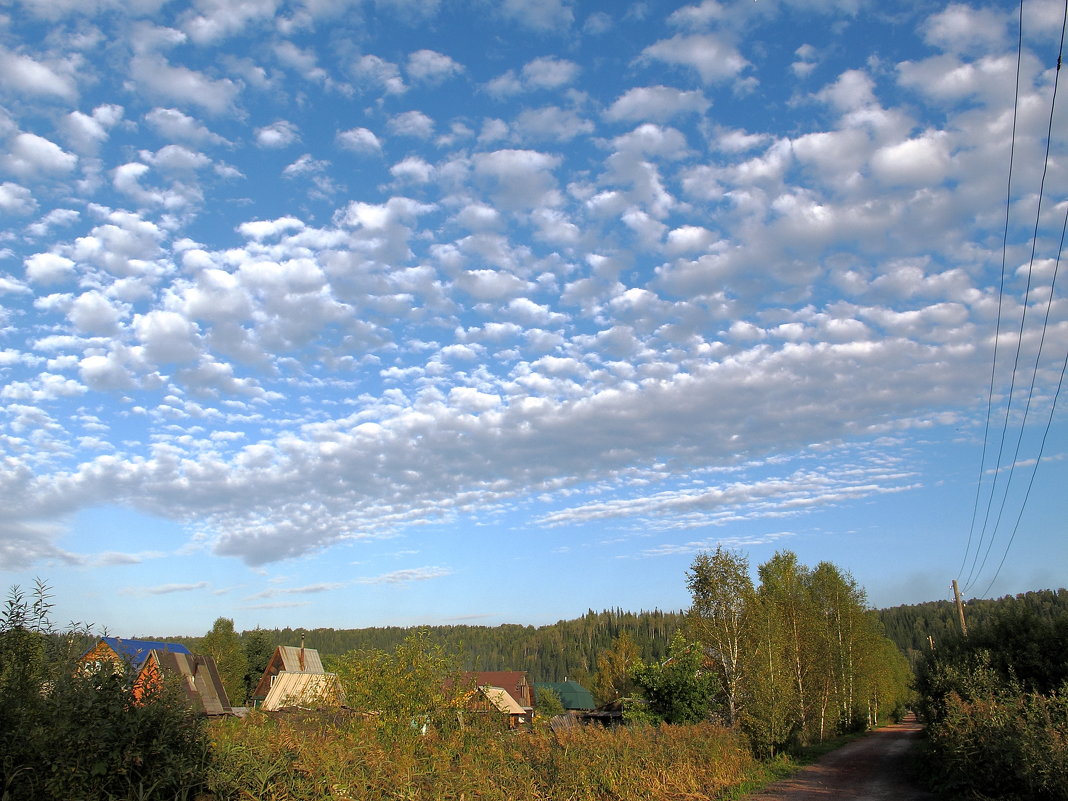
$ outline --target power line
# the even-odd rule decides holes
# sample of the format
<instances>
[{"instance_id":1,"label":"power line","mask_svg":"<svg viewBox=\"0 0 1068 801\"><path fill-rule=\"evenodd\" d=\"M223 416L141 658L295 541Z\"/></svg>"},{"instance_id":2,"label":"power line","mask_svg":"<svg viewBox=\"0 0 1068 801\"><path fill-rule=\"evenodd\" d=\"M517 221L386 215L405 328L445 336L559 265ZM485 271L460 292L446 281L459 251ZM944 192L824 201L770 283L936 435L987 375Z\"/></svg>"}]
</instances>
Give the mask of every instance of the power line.
<instances>
[{"instance_id":1,"label":"power line","mask_svg":"<svg viewBox=\"0 0 1068 801\"><path fill-rule=\"evenodd\" d=\"M980 500L986 463L987 449L992 412L996 370L997 365L1003 305L1011 205L1013 168L1014 168L1023 45L1023 0L1020 0L1019 9L1017 58L1009 164L1006 187L1005 216L1003 230L1001 269L996 321L982 449L974 503L967 544L957 578L961 578L970 552ZM982 534L976 546L976 557L982 544Z\"/></svg>"},{"instance_id":2,"label":"power line","mask_svg":"<svg viewBox=\"0 0 1068 801\"><path fill-rule=\"evenodd\" d=\"M1052 424L1057 404L1063 385L1065 376L1068 371L1068 351L1062 365L1058 382L1051 404L1050 409L1036 459L1033 466L1025 494L1010 537L997 568L989 583L983 593L984 596L988 594L999 574L1006 560L1010 548L1017 534L1036 475L1044 453L1046 443ZM1052 303L1052 288L1056 281L1060 262L1060 255L1063 251L1066 231L1068 231L1068 209L1066 209L1065 219L1061 234L1051 287L1050 302L1047 307L1046 318L1047 324ZM1043 342L1046 328L1044 323L1043 330Z\"/></svg>"},{"instance_id":3,"label":"power line","mask_svg":"<svg viewBox=\"0 0 1068 801\"><path fill-rule=\"evenodd\" d=\"M966 590L978 581L985 567L999 529L1009 494L1033 398L1052 305L1064 238L1063 227L1052 279L1035 362L1013 457L1007 469L1004 489L997 517L981 562L976 570L975 565L987 527L996 489L1012 405L1029 304L1029 298L1038 243L1042 207L1049 164L1056 104L1066 27L1068 27L1068 0L1066 0L1059 45L1046 137L1046 150L1044 156L1028 270L1016 350L995 469L982 532L973 561L973 568L969 575ZM1041 444L1039 455L1034 464L1013 530L994 576L987 587L987 593L1001 569L1018 530L1043 453L1064 374L1063 369ZM1022 5L1021 1L1021 39L1022 35ZM1004 280L1004 249L1002 279ZM1068 366L1068 354L1064 363ZM999 313L1001 301L999 296Z\"/></svg>"}]
</instances>

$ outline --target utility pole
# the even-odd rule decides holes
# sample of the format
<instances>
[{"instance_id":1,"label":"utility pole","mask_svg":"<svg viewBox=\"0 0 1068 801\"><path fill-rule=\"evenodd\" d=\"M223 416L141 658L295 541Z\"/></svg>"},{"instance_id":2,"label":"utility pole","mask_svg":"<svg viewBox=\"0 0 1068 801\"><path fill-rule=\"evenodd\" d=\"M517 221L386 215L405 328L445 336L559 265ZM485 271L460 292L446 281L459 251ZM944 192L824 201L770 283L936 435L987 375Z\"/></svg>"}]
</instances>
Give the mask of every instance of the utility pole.
<instances>
[{"instance_id":1,"label":"utility pole","mask_svg":"<svg viewBox=\"0 0 1068 801\"><path fill-rule=\"evenodd\" d=\"M952 587L954 594L956 606L958 614L961 631L963 636L967 637L968 633L964 615L964 610L960 595L957 579L952 580Z\"/></svg>"}]
</instances>

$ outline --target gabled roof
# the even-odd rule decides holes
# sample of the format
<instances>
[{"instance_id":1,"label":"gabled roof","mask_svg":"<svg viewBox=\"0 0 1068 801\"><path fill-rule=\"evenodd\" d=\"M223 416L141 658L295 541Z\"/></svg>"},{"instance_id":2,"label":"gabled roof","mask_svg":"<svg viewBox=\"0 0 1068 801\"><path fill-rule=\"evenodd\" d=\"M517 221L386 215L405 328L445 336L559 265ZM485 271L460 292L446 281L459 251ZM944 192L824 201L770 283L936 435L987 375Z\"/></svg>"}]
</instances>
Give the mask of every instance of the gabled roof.
<instances>
[{"instance_id":1,"label":"gabled roof","mask_svg":"<svg viewBox=\"0 0 1068 801\"><path fill-rule=\"evenodd\" d=\"M495 708L500 712L513 715L524 715L526 712L507 691L500 687L486 685L478 687L480 691Z\"/></svg>"},{"instance_id":2,"label":"gabled roof","mask_svg":"<svg viewBox=\"0 0 1068 801\"><path fill-rule=\"evenodd\" d=\"M473 671L463 674L464 681L470 681L478 686L491 686L503 688L518 703L529 706L533 704L533 692L525 671Z\"/></svg>"},{"instance_id":3,"label":"gabled roof","mask_svg":"<svg viewBox=\"0 0 1068 801\"><path fill-rule=\"evenodd\" d=\"M116 655L136 668L141 667L151 651L158 651L166 653L192 654L186 646L176 643L135 639L125 639L117 637L102 637L95 646L87 651L86 656L98 648L102 642Z\"/></svg>"},{"instance_id":4,"label":"gabled roof","mask_svg":"<svg viewBox=\"0 0 1068 801\"><path fill-rule=\"evenodd\" d=\"M590 691L570 679L563 682L535 682L535 690L545 688L551 690L557 694L566 710L591 710L597 707Z\"/></svg>"},{"instance_id":5,"label":"gabled roof","mask_svg":"<svg viewBox=\"0 0 1068 801\"><path fill-rule=\"evenodd\" d=\"M278 646L277 650L282 659L283 670L287 672L298 673L323 674L325 672L319 655L316 649L289 646Z\"/></svg>"},{"instance_id":6,"label":"gabled roof","mask_svg":"<svg viewBox=\"0 0 1068 801\"><path fill-rule=\"evenodd\" d=\"M274 711L288 707L310 707L339 706L344 703L344 697L337 674L328 673L300 673L283 671L275 675L270 690L259 708L265 711Z\"/></svg>"},{"instance_id":7,"label":"gabled roof","mask_svg":"<svg viewBox=\"0 0 1068 801\"><path fill-rule=\"evenodd\" d=\"M202 712L207 715L217 715L228 714L232 712L230 704L213 658L205 655L196 655L154 650L150 654L150 658L155 660L164 675L181 675L184 680L183 685L187 698Z\"/></svg>"}]
</instances>

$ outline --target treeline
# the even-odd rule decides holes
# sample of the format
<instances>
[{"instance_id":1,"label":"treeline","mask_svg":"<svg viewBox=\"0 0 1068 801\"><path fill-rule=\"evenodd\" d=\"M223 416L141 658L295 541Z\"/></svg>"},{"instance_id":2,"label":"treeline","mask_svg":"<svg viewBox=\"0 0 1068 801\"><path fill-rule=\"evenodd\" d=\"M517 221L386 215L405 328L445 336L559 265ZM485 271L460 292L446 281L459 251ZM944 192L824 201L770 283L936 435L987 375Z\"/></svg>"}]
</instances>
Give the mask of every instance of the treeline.
<instances>
[{"instance_id":1,"label":"treeline","mask_svg":"<svg viewBox=\"0 0 1068 801\"><path fill-rule=\"evenodd\" d=\"M936 788L950 798L1001 798L1007 801L1063 801L1068 798L1068 615L1065 611L1065 590L1037 592L969 606L968 637L954 632L923 653L916 672L921 712L928 725L928 774Z\"/></svg>"},{"instance_id":2,"label":"treeline","mask_svg":"<svg viewBox=\"0 0 1068 801\"><path fill-rule=\"evenodd\" d=\"M919 658L930 650L932 643L935 648L955 642L960 638L959 618L955 605L949 601L936 601L882 609L877 613L886 634L909 658L913 665L918 664ZM1062 588L1055 590L1040 590L994 599L972 599L965 603L966 624L971 632L981 632L996 624L1005 613L1024 614L1041 621L1050 622L1068 616L1068 590Z\"/></svg>"},{"instance_id":3,"label":"treeline","mask_svg":"<svg viewBox=\"0 0 1068 801\"><path fill-rule=\"evenodd\" d=\"M579 618L537 627L512 624L493 627L464 625L423 627L433 643L461 656L464 670L524 670L533 681L561 681L568 678L584 683L595 673L597 656L611 647L621 634L627 633L635 644L639 658L649 661L666 659L669 643L684 619L681 612L647 611L636 613L616 609L597 612L590 610ZM373 627L358 629L258 629L241 632L241 640L246 643L252 637L265 639L277 645L299 645L303 634L306 647L317 649L328 664L335 657L354 651L393 651L413 630L400 627ZM153 637L192 646L198 645L199 637Z\"/></svg>"}]
</instances>

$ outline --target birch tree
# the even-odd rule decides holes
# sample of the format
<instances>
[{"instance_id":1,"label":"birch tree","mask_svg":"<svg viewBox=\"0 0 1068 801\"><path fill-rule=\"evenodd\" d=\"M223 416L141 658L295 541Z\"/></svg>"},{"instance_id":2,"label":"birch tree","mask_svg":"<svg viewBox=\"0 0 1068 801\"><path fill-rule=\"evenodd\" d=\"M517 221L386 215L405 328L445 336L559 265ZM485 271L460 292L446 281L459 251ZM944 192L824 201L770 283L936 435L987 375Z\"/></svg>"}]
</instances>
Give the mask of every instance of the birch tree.
<instances>
[{"instance_id":1,"label":"birch tree","mask_svg":"<svg viewBox=\"0 0 1068 801\"><path fill-rule=\"evenodd\" d=\"M756 593L749 572L748 560L744 555L718 547L713 553L701 553L696 557L687 574L687 585L693 601L686 618L691 639L700 644L706 656L715 667L718 689L729 725L734 726L737 722L748 669L747 663L753 655L746 652L752 641L750 620Z\"/></svg>"}]
</instances>

